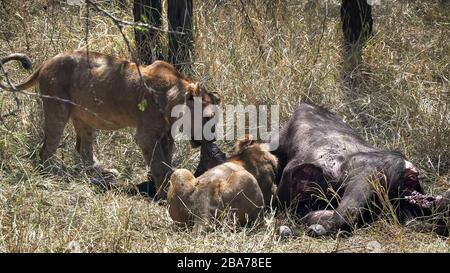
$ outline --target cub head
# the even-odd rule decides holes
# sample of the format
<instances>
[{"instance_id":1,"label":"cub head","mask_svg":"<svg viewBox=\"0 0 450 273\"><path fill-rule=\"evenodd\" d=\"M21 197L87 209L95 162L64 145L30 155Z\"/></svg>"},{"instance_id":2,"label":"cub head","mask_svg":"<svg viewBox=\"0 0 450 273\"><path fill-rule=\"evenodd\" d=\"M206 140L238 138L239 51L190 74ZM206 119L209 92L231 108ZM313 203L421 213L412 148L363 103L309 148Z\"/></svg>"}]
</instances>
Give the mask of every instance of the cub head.
<instances>
[{"instance_id":1,"label":"cub head","mask_svg":"<svg viewBox=\"0 0 450 273\"><path fill-rule=\"evenodd\" d=\"M275 173L277 169L278 161L276 157L270 152L270 148L269 143L261 143L256 140L250 135L246 134L243 139L235 143L234 150L234 154L232 157L239 159L241 161L245 162L247 166L252 166L260 171L263 169Z\"/></svg>"},{"instance_id":2,"label":"cub head","mask_svg":"<svg viewBox=\"0 0 450 273\"><path fill-rule=\"evenodd\" d=\"M235 155L230 158L230 161L240 165L243 167L254 176L262 192L264 200L264 204L268 206L272 203L272 199L275 192L275 183L278 167L278 160L270 151L270 143L260 143L253 139L252 135L247 135L235 144Z\"/></svg>"},{"instance_id":3,"label":"cub head","mask_svg":"<svg viewBox=\"0 0 450 273\"><path fill-rule=\"evenodd\" d=\"M177 169L171 175L169 183L169 187L167 195L167 200L169 207L169 213L171 217L175 222L182 223L189 223L191 219L192 215L190 212L191 207L193 203L191 197L191 196L195 190L195 186L197 181L190 171L185 169Z\"/></svg>"},{"instance_id":4,"label":"cub head","mask_svg":"<svg viewBox=\"0 0 450 273\"><path fill-rule=\"evenodd\" d=\"M214 118L221 100L217 92L208 92L200 83L196 82L189 85L186 91L186 106L190 109L191 117L191 145L194 147L198 147L203 143L215 140L215 125L218 120ZM196 116L197 112L201 115Z\"/></svg>"}]
</instances>

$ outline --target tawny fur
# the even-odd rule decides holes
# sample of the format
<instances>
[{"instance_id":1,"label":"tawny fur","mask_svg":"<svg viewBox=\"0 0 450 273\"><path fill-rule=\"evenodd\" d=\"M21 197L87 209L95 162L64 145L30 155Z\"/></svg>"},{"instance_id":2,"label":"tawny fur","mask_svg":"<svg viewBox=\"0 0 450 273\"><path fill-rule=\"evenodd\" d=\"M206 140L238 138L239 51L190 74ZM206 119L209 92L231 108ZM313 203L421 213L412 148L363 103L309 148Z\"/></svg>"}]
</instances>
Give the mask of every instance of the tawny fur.
<instances>
[{"instance_id":1,"label":"tawny fur","mask_svg":"<svg viewBox=\"0 0 450 273\"><path fill-rule=\"evenodd\" d=\"M170 116L172 107L179 104L185 104L192 108L194 96L201 97L205 108L220 101L217 95L207 92L197 84L181 74L171 65L160 60L146 66L94 52L74 51L60 54L46 61L23 82L14 86L20 90L30 88L38 83L41 94L52 98L43 98L43 104L45 120L44 131L44 144L41 154L41 160L45 161L55 153L67 122L71 119L77 135L76 148L86 165L101 168L93 153L96 129L115 130L127 127L137 128L135 138L151 170L151 178L160 190L159 196L165 198L163 183L170 174L173 140L170 133L171 127L175 119ZM29 58L22 54L12 54L0 60L3 63L13 60L21 61L24 68L32 67ZM10 87L5 83L0 81L0 87L6 89ZM137 106L146 101L145 111ZM61 100L67 100L73 103L68 103Z\"/></svg>"},{"instance_id":2,"label":"tawny fur","mask_svg":"<svg viewBox=\"0 0 450 273\"><path fill-rule=\"evenodd\" d=\"M168 193L169 213L172 219L177 222L189 225L197 224L201 226L207 221L224 210L229 209L235 214L239 224L243 225L256 219L265 205L269 205L274 191L275 172L277 168L277 159L267 149L267 145L256 143L250 139L237 142L235 154L224 163L209 170L196 179L189 170L183 169L175 170L171 177Z\"/></svg>"}]
</instances>

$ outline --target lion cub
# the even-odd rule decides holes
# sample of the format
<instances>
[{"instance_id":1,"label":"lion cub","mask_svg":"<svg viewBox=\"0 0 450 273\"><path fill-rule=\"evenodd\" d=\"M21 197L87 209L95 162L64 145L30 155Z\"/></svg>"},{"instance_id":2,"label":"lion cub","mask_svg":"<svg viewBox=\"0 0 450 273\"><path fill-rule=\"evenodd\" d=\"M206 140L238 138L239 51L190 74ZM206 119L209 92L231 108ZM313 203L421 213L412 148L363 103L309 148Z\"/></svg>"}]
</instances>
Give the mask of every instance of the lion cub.
<instances>
[{"instance_id":1,"label":"lion cub","mask_svg":"<svg viewBox=\"0 0 450 273\"><path fill-rule=\"evenodd\" d=\"M250 135L245 138L235 144L235 153L226 162L207 171L196 179L189 170L183 169L175 170L170 179L168 194L169 214L174 221L186 224L190 226L194 224L194 229L200 230L204 227L204 223L226 209L231 209L240 225L244 225L248 222L255 220L265 205L269 205L274 191L274 185L277 166L277 159L268 150L268 145L256 143Z\"/></svg>"}]
</instances>

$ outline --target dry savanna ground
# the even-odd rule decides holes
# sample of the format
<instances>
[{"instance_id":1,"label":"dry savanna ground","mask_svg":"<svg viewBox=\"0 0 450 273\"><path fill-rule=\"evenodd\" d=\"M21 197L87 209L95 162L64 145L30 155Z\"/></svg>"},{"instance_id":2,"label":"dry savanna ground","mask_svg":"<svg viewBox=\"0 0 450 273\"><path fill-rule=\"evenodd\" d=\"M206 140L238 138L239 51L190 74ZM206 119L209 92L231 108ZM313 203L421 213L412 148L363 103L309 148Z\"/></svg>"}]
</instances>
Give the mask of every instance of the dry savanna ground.
<instances>
[{"instance_id":1,"label":"dry savanna ground","mask_svg":"<svg viewBox=\"0 0 450 273\"><path fill-rule=\"evenodd\" d=\"M366 139L378 146L401 151L422 170L422 182L429 193L439 192L449 187L450 147L449 79L450 75L450 5L448 1L384 1L373 9L375 35L370 40L363 52L363 65L352 73L352 83L343 79L344 71L341 61L341 32L339 16L339 1L290 1L283 7L276 1L244 1L248 15L243 13L241 0L217 1L194 1L195 53L193 77L204 82L209 89L219 92L225 104L279 104L282 122L288 118L300 101L312 101L328 108L342 117ZM418 233L401 226L390 216L356 232L351 237L318 239L302 235L296 239L281 240L278 235L279 225L293 225L293 216L267 211L262 219L250 227L238 229L228 222L213 224L211 232L197 235L173 225L165 206L138 196L131 196L119 191L101 192L91 185L74 150L75 142L72 126L68 126L51 171L40 170L34 156L39 147L42 134L42 107L39 97L20 95L22 110L14 116L7 117L0 122L0 252L188 252L354 252L382 251L389 252L450 252L450 240L430 233ZM34 0L30 1L2 0L0 7L0 56L19 51L27 53L36 65L60 52L86 47L85 32L85 6L69 6L63 1ZM101 132L96 143L96 154L105 164L118 169L124 182L137 184L145 179L145 163L129 129L115 132ZM109 19L90 10L89 49L127 58L131 56L119 31ZM173 166L195 169L200 153L183 142L176 145ZM131 8L120 9L119 1L97 1L120 18L132 20ZM0 99L2 115L15 108L12 93L1 92ZM17 81L28 75L18 65L10 63L6 67L13 80ZM233 142L220 141L220 147L229 152ZM134 30L125 27L125 33L132 42Z\"/></svg>"}]
</instances>

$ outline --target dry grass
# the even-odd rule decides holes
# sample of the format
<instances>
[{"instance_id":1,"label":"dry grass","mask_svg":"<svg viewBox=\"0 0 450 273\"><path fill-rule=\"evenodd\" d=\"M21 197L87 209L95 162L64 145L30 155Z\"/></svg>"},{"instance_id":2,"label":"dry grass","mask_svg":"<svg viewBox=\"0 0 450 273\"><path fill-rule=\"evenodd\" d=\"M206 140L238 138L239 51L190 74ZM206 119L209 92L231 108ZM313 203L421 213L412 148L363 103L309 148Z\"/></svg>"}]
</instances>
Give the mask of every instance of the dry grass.
<instances>
[{"instance_id":1,"label":"dry grass","mask_svg":"<svg viewBox=\"0 0 450 273\"><path fill-rule=\"evenodd\" d=\"M343 79L340 45L339 1L310 1L318 4L308 4L304 1L290 1L286 9L277 8L269 9L262 3L275 1L245 1L249 17L241 13L240 1L195 1L196 58L194 68L195 78L202 79L209 88L220 93L225 104L280 104L282 122L286 120L300 101L309 100L325 106L341 116L367 139L379 146L403 151L422 171L422 180L428 191L433 192L448 188L450 164L450 124L449 103L450 49L448 43L450 31L450 7L447 1L382 1L382 6L374 8L375 35L364 51L364 64L355 72L352 84ZM75 153L73 128L68 127L55 164L58 174L39 171L32 155L40 144L42 118L40 101L32 97L23 97L23 111L15 117L10 117L0 124L0 252L51 252L70 251L97 252L180 252L192 251L207 252L223 251L228 252L363 252L373 250L376 241L381 244L381 251L396 252L449 252L449 240L432 234L421 234L382 220L355 232L353 237L336 239L316 239L305 236L285 241L278 238L278 226L291 223L289 214L276 216L269 211L256 226L236 231L232 226L217 223L211 233L199 235L177 228L170 219L164 206L118 192L101 193L89 185L89 178L80 170L79 161ZM20 1L4 1L6 8L0 8L0 55L15 52L27 52L37 66L46 59L63 51L85 47L84 9L60 4L44 8L46 0ZM136 183L145 179L145 163L132 137L132 129L118 132L101 132L95 151L106 165L115 167L122 173L121 180ZM92 11L91 26L89 38L90 49L129 58L129 54L120 34L110 21ZM198 152L184 143L177 144L173 166L193 169L198 161ZM2 113L14 107L11 94L2 92L0 96ZM17 65L7 65L8 70L16 81L26 75ZM131 13L110 5L107 9L115 11L119 17L131 19ZM232 143L219 142L223 149L229 150ZM132 40L132 30L127 28L127 34Z\"/></svg>"}]
</instances>

